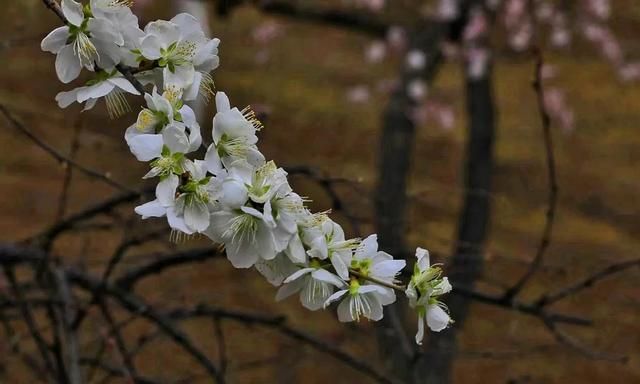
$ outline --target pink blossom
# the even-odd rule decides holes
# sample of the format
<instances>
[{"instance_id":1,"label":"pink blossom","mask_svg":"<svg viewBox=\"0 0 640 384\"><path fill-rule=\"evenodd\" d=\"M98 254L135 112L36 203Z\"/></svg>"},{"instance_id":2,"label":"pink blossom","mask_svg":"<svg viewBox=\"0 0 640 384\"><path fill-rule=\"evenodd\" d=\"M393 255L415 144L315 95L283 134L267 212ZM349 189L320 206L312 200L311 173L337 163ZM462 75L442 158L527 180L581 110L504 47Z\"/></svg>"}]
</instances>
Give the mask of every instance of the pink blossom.
<instances>
[{"instance_id":1,"label":"pink blossom","mask_svg":"<svg viewBox=\"0 0 640 384\"><path fill-rule=\"evenodd\" d=\"M609 18L611 13L611 5L609 0L585 0L585 6L586 10L593 16L601 20L605 20Z\"/></svg>"},{"instance_id":2,"label":"pink blossom","mask_svg":"<svg viewBox=\"0 0 640 384\"><path fill-rule=\"evenodd\" d=\"M472 13L469 21L465 27L463 34L463 40L468 41L476 40L486 33L487 29L488 29L487 22L484 12L480 10L476 9Z\"/></svg>"},{"instance_id":3,"label":"pink blossom","mask_svg":"<svg viewBox=\"0 0 640 384\"><path fill-rule=\"evenodd\" d=\"M544 105L547 112L552 119L558 123L564 132L568 133L573 131L575 122L574 113L568 105L566 99L565 93L562 90L552 87L544 90Z\"/></svg>"},{"instance_id":4,"label":"pink blossom","mask_svg":"<svg viewBox=\"0 0 640 384\"><path fill-rule=\"evenodd\" d=\"M516 51L525 51L530 45L532 40L533 34L533 27L531 23L527 22L520 25L519 28L514 31L509 38L509 46Z\"/></svg>"},{"instance_id":5,"label":"pink blossom","mask_svg":"<svg viewBox=\"0 0 640 384\"><path fill-rule=\"evenodd\" d=\"M422 80L418 79L414 79L408 83L407 88L407 92L410 98L415 101L419 101L425 98L427 94L427 88L426 83Z\"/></svg>"},{"instance_id":6,"label":"pink blossom","mask_svg":"<svg viewBox=\"0 0 640 384\"><path fill-rule=\"evenodd\" d=\"M366 8L371 11L374 12L379 12L384 8L386 1L387 0L356 0L356 4L359 6Z\"/></svg>"},{"instance_id":7,"label":"pink blossom","mask_svg":"<svg viewBox=\"0 0 640 384\"><path fill-rule=\"evenodd\" d=\"M364 85L357 85L347 90L346 95L348 101L355 104L359 104L368 102L370 98L370 92L368 87Z\"/></svg>"},{"instance_id":8,"label":"pink blossom","mask_svg":"<svg viewBox=\"0 0 640 384\"><path fill-rule=\"evenodd\" d=\"M540 21L547 22L551 21L553 17L555 10L553 5L547 1L543 2L539 2L536 9L536 16Z\"/></svg>"},{"instance_id":9,"label":"pink blossom","mask_svg":"<svg viewBox=\"0 0 640 384\"><path fill-rule=\"evenodd\" d=\"M466 50L467 70L468 76L472 79L477 80L485 76L488 67L490 55L487 49L479 47L472 47Z\"/></svg>"},{"instance_id":10,"label":"pink blossom","mask_svg":"<svg viewBox=\"0 0 640 384\"><path fill-rule=\"evenodd\" d=\"M443 21L449 21L454 19L458 17L459 11L459 5L458 0L439 0L436 10L436 18Z\"/></svg>"},{"instance_id":11,"label":"pink blossom","mask_svg":"<svg viewBox=\"0 0 640 384\"><path fill-rule=\"evenodd\" d=\"M255 27L252 32L252 37L257 43L262 44L267 44L273 40L279 37L282 33L282 27L277 21L269 20L271 21L266 21Z\"/></svg>"},{"instance_id":12,"label":"pink blossom","mask_svg":"<svg viewBox=\"0 0 640 384\"><path fill-rule=\"evenodd\" d=\"M382 41L377 40L373 42L366 48L365 53L365 58L367 62L372 63L377 63L382 61L386 55L386 44Z\"/></svg>"},{"instance_id":13,"label":"pink blossom","mask_svg":"<svg viewBox=\"0 0 640 384\"><path fill-rule=\"evenodd\" d=\"M555 78L557 75L557 71L556 67L550 64L543 64L542 68L541 69L541 76L543 80L547 80Z\"/></svg>"},{"instance_id":14,"label":"pink blossom","mask_svg":"<svg viewBox=\"0 0 640 384\"><path fill-rule=\"evenodd\" d=\"M433 98L429 98L419 106L414 109L411 117L415 124L426 124L432 122L438 125L442 129L447 131L452 129L455 124L455 114L451 105L448 104Z\"/></svg>"},{"instance_id":15,"label":"pink blossom","mask_svg":"<svg viewBox=\"0 0 640 384\"><path fill-rule=\"evenodd\" d=\"M621 66L618 71L618 75L623 82L628 82L637 81L640 77L640 62L635 62L631 63L628 63Z\"/></svg>"},{"instance_id":16,"label":"pink blossom","mask_svg":"<svg viewBox=\"0 0 640 384\"><path fill-rule=\"evenodd\" d=\"M407 54L406 59L406 65L411 69L416 70L420 70L425 67L426 63L427 56L423 51L419 50L412 50Z\"/></svg>"},{"instance_id":17,"label":"pink blossom","mask_svg":"<svg viewBox=\"0 0 640 384\"><path fill-rule=\"evenodd\" d=\"M407 39L405 29L399 26L391 26L387 31L387 41L390 47L397 50L401 50L405 48L407 43Z\"/></svg>"}]
</instances>

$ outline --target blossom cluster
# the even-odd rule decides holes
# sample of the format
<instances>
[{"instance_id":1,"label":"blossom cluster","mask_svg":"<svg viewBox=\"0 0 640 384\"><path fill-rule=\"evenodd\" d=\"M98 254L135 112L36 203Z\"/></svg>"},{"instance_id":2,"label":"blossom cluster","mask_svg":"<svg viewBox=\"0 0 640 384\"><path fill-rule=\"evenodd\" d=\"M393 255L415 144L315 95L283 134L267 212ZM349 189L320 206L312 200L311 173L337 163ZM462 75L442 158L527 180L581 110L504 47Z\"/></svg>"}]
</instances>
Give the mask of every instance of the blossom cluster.
<instances>
[{"instance_id":1,"label":"blossom cluster","mask_svg":"<svg viewBox=\"0 0 640 384\"><path fill-rule=\"evenodd\" d=\"M339 320L345 322L366 318L376 321L383 317L383 307L396 301L396 291L404 292L420 318L416 342L422 341L425 322L433 331L441 331L452 322L443 303L438 298L452 289L439 267L430 265L427 251L417 248L417 261L409 284L405 287L397 280L406 263L378 249L377 236L372 234L363 240L347 238L341 226L330 218L327 212L313 213L304 205L309 201L294 192L287 179L287 172L265 157L258 149L258 133L263 127L251 109L234 107L224 92L214 92L211 72L219 66L218 50L219 40L206 37L198 21L190 14L180 14L168 21L152 21L141 30L127 0L92 0L86 4L70 0L62 0L61 7L67 24L50 33L42 42L42 49L56 54L56 73L63 84L75 80L83 68L94 73L93 77L82 86L60 94L55 98L63 109L74 102L85 103L85 109L92 108L100 98L104 97L111 115L120 115L128 109L123 93L140 95L139 89L122 74L123 67L146 87L144 97L146 104L123 137L137 160L148 163L150 169L142 178L156 180L155 199L134 208L143 219L165 217L176 241L199 233L224 246L227 258L235 268L254 268L278 289L276 300L297 294L303 306L313 311L327 307L336 301ZM207 98L215 94L216 113L213 119L212 140L203 159L197 159L194 153L204 145L200 128L193 111L186 103L199 97Z\"/></svg>"}]
</instances>

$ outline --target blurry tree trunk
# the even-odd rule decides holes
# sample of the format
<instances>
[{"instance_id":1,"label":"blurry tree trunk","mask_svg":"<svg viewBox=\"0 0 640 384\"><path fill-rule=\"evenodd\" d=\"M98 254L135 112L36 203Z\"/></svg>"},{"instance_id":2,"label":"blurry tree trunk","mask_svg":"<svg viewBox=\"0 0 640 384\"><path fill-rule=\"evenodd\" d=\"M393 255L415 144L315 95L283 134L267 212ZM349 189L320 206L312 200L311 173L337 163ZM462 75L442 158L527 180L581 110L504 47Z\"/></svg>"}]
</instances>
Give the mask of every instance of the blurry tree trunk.
<instances>
[{"instance_id":1,"label":"blurry tree trunk","mask_svg":"<svg viewBox=\"0 0 640 384\"><path fill-rule=\"evenodd\" d=\"M481 275L483 267L483 250L489 229L490 209L490 193L493 168L493 152L495 121L495 111L492 86L491 65L485 75L478 79L472 79L467 76L466 83L466 92L468 123L468 137L466 146L465 175L465 196L464 205L459 217L458 236L455 253L447 267L447 272L454 287L472 288L475 282ZM456 332L461 330L469 311L470 299L459 295L452 295L447 298L447 304L455 321L455 325L443 332L430 334L422 359L420 372L421 382L431 384L448 383L451 379L452 364L456 353Z\"/></svg>"},{"instance_id":2,"label":"blurry tree trunk","mask_svg":"<svg viewBox=\"0 0 640 384\"><path fill-rule=\"evenodd\" d=\"M444 40L446 29L443 24L427 24L424 29L415 33L410 42L410 49L421 49L429 59L424 69L417 71L407 68L403 69L401 83L391 96L383 118L383 127L380 142L379 174L378 183L374 197L375 206L376 230L379 236L379 247L387 252L400 258L406 258L405 236L406 224L407 178L412 157L415 138L415 125L410 115L415 107L415 103L408 94L408 85L412 80L419 79L430 83L441 63L440 43ZM386 306L386 314L378 330L378 334L381 350L388 364L387 369L404 382L409 382L412 363L415 355L415 347L404 326L402 313L398 305ZM404 300L398 295L399 301Z\"/></svg>"},{"instance_id":3,"label":"blurry tree trunk","mask_svg":"<svg viewBox=\"0 0 640 384\"><path fill-rule=\"evenodd\" d=\"M379 174L378 183L374 193L376 228L379 238L379 247L396 256L407 259L409 254L405 243L406 223L407 179L410 168L415 138L415 125L411 117L412 110L416 105L408 93L408 86L414 79L420 79L430 84L442 62L441 44L446 40L458 41L466 22L470 1L461 2L460 17L447 23L431 22L425 23L410 35L409 50L420 50L426 54L427 62L424 68L416 71L405 67L402 72L400 85L392 95L384 114L380 145ZM387 368L399 379L406 383L423 382L426 366L420 363L412 335L408 335L404 322L403 313L399 308L404 308L405 297L398 295L398 304L385 307L386 315L382 320L378 332L380 349L388 364Z\"/></svg>"}]
</instances>

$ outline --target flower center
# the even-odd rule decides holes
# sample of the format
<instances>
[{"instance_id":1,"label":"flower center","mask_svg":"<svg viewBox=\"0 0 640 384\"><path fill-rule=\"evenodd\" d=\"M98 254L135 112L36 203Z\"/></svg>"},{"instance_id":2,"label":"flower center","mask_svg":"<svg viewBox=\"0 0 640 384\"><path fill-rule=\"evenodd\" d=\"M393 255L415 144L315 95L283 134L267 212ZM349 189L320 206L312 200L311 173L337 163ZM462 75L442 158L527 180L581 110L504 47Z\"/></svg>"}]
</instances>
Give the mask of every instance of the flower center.
<instances>
[{"instance_id":1,"label":"flower center","mask_svg":"<svg viewBox=\"0 0 640 384\"><path fill-rule=\"evenodd\" d=\"M231 219L228 227L223 234L223 237L231 239L234 242L255 241L255 237L258 229L258 219L251 215L244 213L238 215Z\"/></svg>"}]
</instances>

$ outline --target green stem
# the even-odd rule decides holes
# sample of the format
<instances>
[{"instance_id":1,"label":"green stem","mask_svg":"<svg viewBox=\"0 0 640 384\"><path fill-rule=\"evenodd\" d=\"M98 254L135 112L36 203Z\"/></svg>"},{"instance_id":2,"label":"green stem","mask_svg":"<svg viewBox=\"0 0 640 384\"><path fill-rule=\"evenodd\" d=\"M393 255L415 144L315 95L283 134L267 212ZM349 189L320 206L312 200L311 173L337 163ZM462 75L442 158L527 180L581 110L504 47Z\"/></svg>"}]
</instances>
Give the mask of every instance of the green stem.
<instances>
[{"instance_id":1,"label":"green stem","mask_svg":"<svg viewBox=\"0 0 640 384\"><path fill-rule=\"evenodd\" d=\"M391 283L363 274L356 270L349 268L349 273L354 276L374 283L380 285L396 290L403 292L406 290L406 286L402 285L399 285Z\"/></svg>"}]
</instances>

